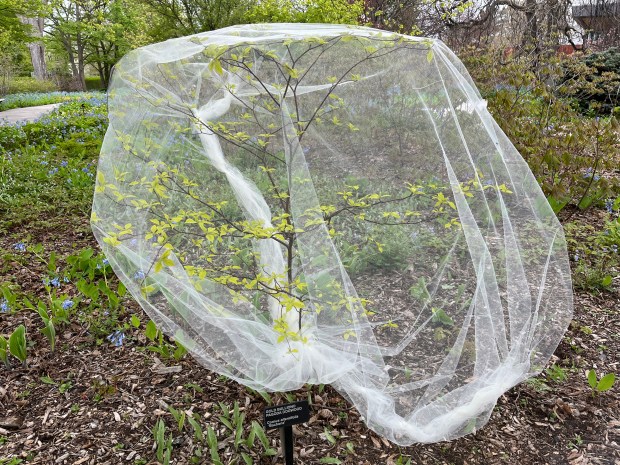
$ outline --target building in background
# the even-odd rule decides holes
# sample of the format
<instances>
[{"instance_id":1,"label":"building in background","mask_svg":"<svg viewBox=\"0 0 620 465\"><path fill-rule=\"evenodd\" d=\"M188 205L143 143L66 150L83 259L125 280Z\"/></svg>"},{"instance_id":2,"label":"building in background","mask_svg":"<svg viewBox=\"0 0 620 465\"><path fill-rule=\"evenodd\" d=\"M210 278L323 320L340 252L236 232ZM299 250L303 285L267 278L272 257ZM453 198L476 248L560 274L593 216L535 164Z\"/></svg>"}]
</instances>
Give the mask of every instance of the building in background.
<instances>
[{"instance_id":1,"label":"building in background","mask_svg":"<svg viewBox=\"0 0 620 465\"><path fill-rule=\"evenodd\" d=\"M620 45L620 0L575 0L572 6L572 16L581 31L584 46L589 47L591 46L603 48Z\"/></svg>"}]
</instances>

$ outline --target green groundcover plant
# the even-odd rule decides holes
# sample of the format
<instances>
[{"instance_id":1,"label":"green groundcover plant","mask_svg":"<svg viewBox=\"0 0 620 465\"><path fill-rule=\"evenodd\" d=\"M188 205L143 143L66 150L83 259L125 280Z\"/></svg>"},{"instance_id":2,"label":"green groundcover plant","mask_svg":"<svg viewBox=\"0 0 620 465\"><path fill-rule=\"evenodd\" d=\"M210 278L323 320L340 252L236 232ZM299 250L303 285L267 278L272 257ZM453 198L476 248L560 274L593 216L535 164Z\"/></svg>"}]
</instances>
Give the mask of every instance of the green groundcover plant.
<instances>
[{"instance_id":1,"label":"green groundcover plant","mask_svg":"<svg viewBox=\"0 0 620 465\"><path fill-rule=\"evenodd\" d=\"M59 103L96 98L102 98L101 92L34 92L32 93L17 93L8 95L2 98L3 102L0 102L0 111L3 111L15 108L27 107Z\"/></svg>"}]
</instances>

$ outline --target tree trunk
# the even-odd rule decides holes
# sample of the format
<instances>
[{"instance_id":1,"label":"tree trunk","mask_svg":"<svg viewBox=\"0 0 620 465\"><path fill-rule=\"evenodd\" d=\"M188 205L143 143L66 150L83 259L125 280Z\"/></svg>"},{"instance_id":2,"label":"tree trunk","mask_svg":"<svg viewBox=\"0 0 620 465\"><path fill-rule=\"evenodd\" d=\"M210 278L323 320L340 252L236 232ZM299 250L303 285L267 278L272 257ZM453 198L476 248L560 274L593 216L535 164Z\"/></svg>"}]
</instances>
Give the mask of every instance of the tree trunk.
<instances>
[{"instance_id":1,"label":"tree trunk","mask_svg":"<svg viewBox=\"0 0 620 465\"><path fill-rule=\"evenodd\" d=\"M34 70L33 74L35 78L41 80L47 78L47 73L45 55L45 49L41 41L28 43L28 47L30 51L31 59ZM43 36L43 30L44 26L42 18L25 18L25 17L20 20L25 24L32 26L32 35L39 38Z\"/></svg>"},{"instance_id":2,"label":"tree trunk","mask_svg":"<svg viewBox=\"0 0 620 465\"><path fill-rule=\"evenodd\" d=\"M77 76L76 76L79 90L86 91L85 74L85 64L84 53L85 45L84 41L80 32L78 32L76 37L77 57ZM76 23L80 23L81 20L80 7L77 3L75 7L76 15Z\"/></svg>"},{"instance_id":3,"label":"tree trunk","mask_svg":"<svg viewBox=\"0 0 620 465\"><path fill-rule=\"evenodd\" d=\"M537 5L536 0L526 0L525 7L526 30L525 30L523 38L523 46L532 50L537 54L540 52L539 33L537 13Z\"/></svg>"}]
</instances>

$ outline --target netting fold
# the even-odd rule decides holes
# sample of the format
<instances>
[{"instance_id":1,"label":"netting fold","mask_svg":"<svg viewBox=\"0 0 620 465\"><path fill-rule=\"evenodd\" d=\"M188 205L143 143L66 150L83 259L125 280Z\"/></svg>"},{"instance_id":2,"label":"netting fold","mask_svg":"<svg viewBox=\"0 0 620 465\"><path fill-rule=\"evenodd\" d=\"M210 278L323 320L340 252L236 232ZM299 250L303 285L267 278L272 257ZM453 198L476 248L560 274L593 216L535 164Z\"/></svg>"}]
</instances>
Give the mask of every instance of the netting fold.
<instances>
[{"instance_id":1,"label":"netting fold","mask_svg":"<svg viewBox=\"0 0 620 465\"><path fill-rule=\"evenodd\" d=\"M570 273L563 231L528 167L490 115L471 78L458 58L440 41L351 26L265 24L233 27L156 44L130 52L116 67L109 91L109 128L101 151L91 223L96 237L121 281L163 332L180 343L204 366L257 390L289 391L310 383L330 383L358 409L369 427L400 445L453 439L482 427L500 395L544 367L561 338L573 312Z\"/></svg>"}]
</instances>

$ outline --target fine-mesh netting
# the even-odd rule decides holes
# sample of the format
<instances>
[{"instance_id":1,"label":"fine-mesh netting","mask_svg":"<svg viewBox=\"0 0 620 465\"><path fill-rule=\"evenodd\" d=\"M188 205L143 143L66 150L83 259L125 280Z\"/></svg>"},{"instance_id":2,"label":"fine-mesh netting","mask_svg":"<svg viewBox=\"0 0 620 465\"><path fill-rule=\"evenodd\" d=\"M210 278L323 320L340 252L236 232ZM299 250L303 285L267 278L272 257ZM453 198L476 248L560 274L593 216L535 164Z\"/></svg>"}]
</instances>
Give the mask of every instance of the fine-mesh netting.
<instances>
[{"instance_id":1,"label":"fine-mesh netting","mask_svg":"<svg viewBox=\"0 0 620 465\"><path fill-rule=\"evenodd\" d=\"M128 54L116 67L109 93L109 125L99 163L92 221L93 231L116 273L149 315L165 333L184 345L202 365L257 390L288 391L310 383L330 383L357 407L369 427L400 445L449 439L474 431L487 421L498 397L515 384L540 371L558 344L571 317L572 299L569 266L562 229L523 159L491 117L464 66L442 42L388 33L362 27L267 24L233 27L144 47Z\"/></svg>"}]
</instances>

